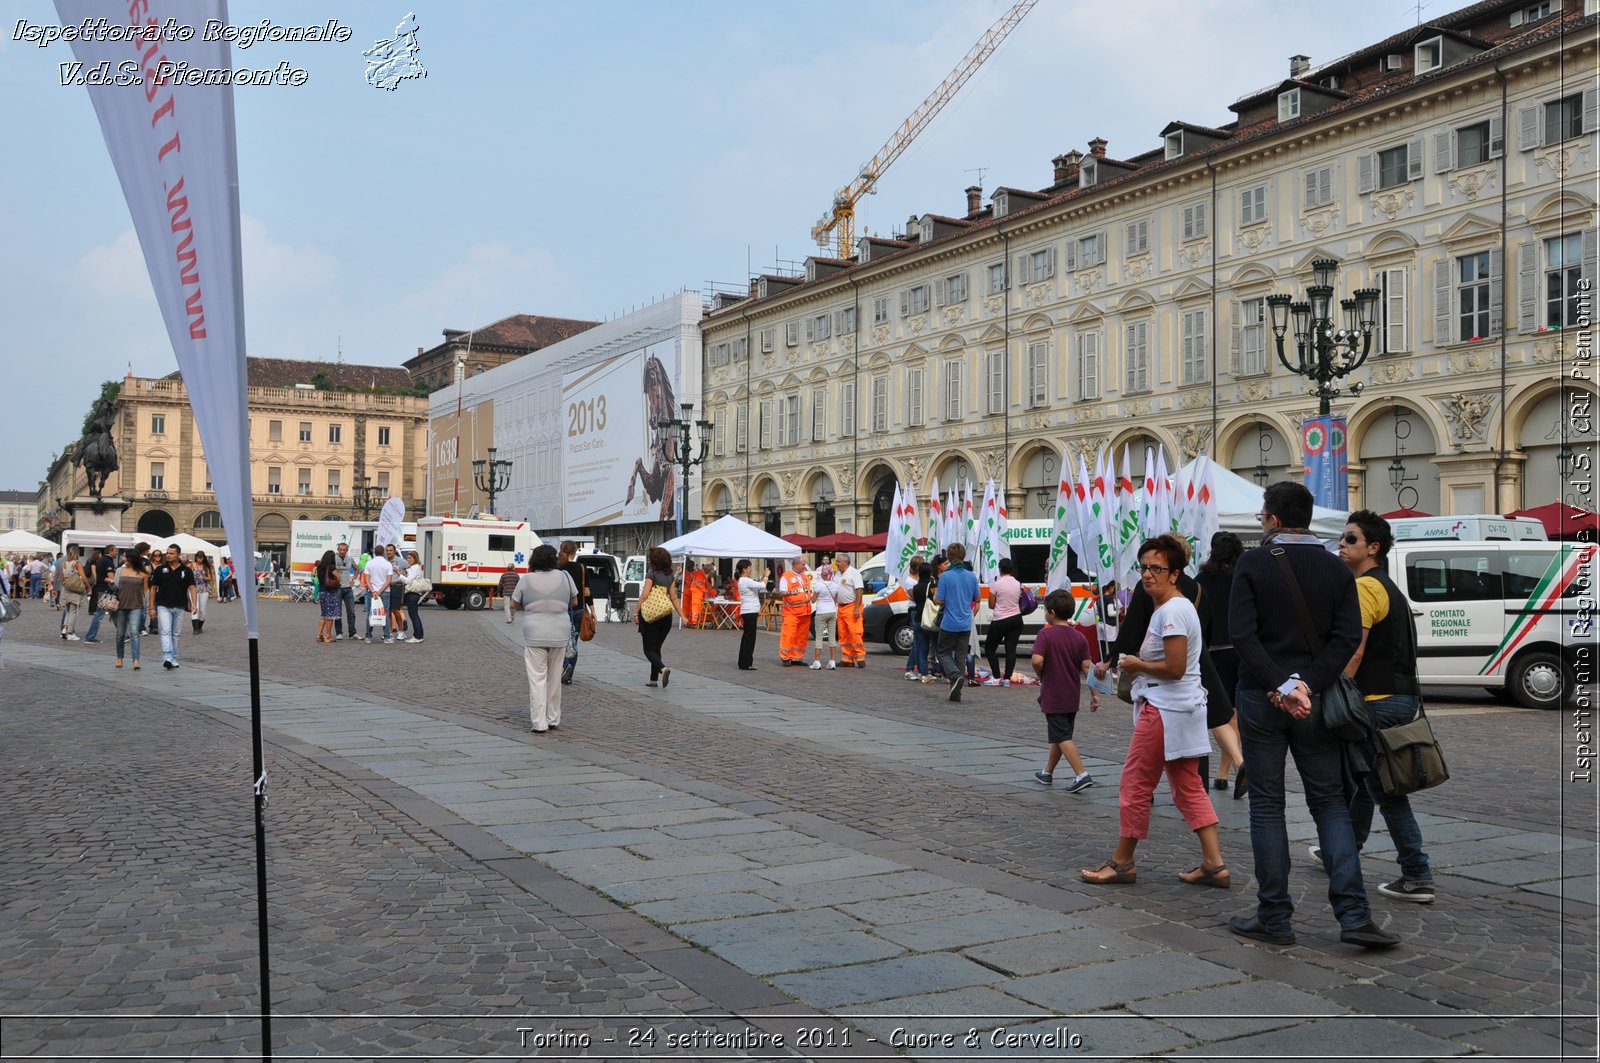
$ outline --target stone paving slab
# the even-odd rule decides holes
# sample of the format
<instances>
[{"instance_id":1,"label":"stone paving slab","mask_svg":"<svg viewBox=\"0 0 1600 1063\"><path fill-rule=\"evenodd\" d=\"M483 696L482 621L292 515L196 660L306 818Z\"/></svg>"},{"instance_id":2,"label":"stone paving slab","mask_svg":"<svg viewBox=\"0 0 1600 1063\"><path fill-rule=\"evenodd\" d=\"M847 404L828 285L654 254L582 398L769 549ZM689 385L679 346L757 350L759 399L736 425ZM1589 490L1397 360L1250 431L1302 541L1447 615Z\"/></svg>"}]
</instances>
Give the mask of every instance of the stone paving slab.
<instances>
[{"instance_id":1,"label":"stone paving slab","mask_svg":"<svg viewBox=\"0 0 1600 1063\"><path fill-rule=\"evenodd\" d=\"M1387 1060L1425 1060L1466 1054L1469 1050L1462 1045L1421 1033L1394 1021L1352 1017L1303 1022L1293 1027L1228 1040L1208 1047L1208 1051L1228 1053L1232 1058L1265 1057L1294 1057L1307 1051L1308 1045L1344 1053L1349 1060L1369 1060L1377 1056Z\"/></svg>"},{"instance_id":2,"label":"stone paving slab","mask_svg":"<svg viewBox=\"0 0 1600 1063\"><path fill-rule=\"evenodd\" d=\"M1078 919L1037 908L1022 906L998 911L986 910L965 915L894 924L877 929L879 935L915 951L938 951L1064 930L1082 925Z\"/></svg>"},{"instance_id":3,"label":"stone paving slab","mask_svg":"<svg viewBox=\"0 0 1600 1063\"><path fill-rule=\"evenodd\" d=\"M716 953L745 970L758 975L773 975L785 972L805 971L880 960L901 954L905 950L896 944L863 932L820 934L807 932L795 937L768 937L733 941L717 946Z\"/></svg>"},{"instance_id":4,"label":"stone paving slab","mask_svg":"<svg viewBox=\"0 0 1600 1063\"><path fill-rule=\"evenodd\" d=\"M838 905L841 911L879 927L985 911L999 911L1019 907L1017 902L981 889L965 887L937 892Z\"/></svg>"},{"instance_id":5,"label":"stone paving slab","mask_svg":"<svg viewBox=\"0 0 1600 1063\"><path fill-rule=\"evenodd\" d=\"M1299 1025L1306 1022L1306 1016L1333 1016L1346 1013L1345 1009L1304 991L1266 981L1249 981L1154 998L1129 1005L1128 1011L1159 1019L1163 1024L1188 1034L1193 1041L1210 1042Z\"/></svg>"},{"instance_id":6,"label":"stone paving slab","mask_svg":"<svg viewBox=\"0 0 1600 1063\"><path fill-rule=\"evenodd\" d=\"M728 919L742 916L789 910L779 903L753 893L721 893L678 898L637 904L634 908L638 913L656 922L672 926L676 932L682 933L684 928L680 925L703 921Z\"/></svg>"},{"instance_id":7,"label":"stone paving slab","mask_svg":"<svg viewBox=\"0 0 1600 1063\"><path fill-rule=\"evenodd\" d=\"M986 965L1013 975L1026 976L1132 957L1159 951L1159 946L1124 933L1095 926L1082 926L964 949L964 954Z\"/></svg>"},{"instance_id":8,"label":"stone paving slab","mask_svg":"<svg viewBox=\"0 0 1600 1063\"><path fill-rule=\"evenodd\" d=\"M1148 955L1013 980L1005 986L1006 992L1069 1014L1125 1005L1130 1002L1185 990L1241 980L1243 976L1238 971L1179 953Z\"/></svg>"},{"instance_id":9,"label":"stone paving slab","mask_svg":"<svg viewBox=\"0 0 1600 1063\"><path fill-rule=\"evenodd\" d=\"M772 981L776 987L819 1007L834 1008L842 1005L881 1000L897 995L912 995L962 987L991 984L1004 979L999 973L950 953L933 953L775 977Z\"/></svg>"}]
</instances>

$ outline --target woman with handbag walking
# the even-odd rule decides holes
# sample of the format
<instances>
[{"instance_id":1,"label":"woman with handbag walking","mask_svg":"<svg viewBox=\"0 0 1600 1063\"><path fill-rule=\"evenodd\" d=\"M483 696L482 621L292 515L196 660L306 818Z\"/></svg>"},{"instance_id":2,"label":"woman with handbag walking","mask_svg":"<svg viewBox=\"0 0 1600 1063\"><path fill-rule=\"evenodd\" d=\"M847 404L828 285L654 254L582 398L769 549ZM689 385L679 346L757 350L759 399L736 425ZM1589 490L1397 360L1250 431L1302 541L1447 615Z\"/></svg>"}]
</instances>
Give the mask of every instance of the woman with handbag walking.
<instances>
[{"instance_id":1,"label":"woman with handbag walking","mask_svg":"<svg viewBox=\"0 0 1600 1063\"><path fill-rule=\"evenodd\" d=\"M568 575L578 589L578 603L572 610L569 618L571 629L567 651L564 657L561 679L563 685L571 685L577 661L583 617L587 613L592 602L589 593L585 569L576 559L578 547L576 542L568 540L561 543L558 567Z\"/></svg>"},{"instance_id":2,"label":"woman with handbag walking","mask_svg":"<svg viewBox=\"0 0 1600 1063\"><path fill-rule=\"evenodd\" d=\"M1082 880L1095 885L1130 884L1136 881L1135 846L1149 834L1151 797L1164 769L1175 804L1200 843L1201 863L1178 877L1185 884L1229 889L1232 881L1220 850L1217 816L1195 761L1210 751L1206 722L1207 697L1200 675L1202 632L1197 610L1179 590L1178 579L1188 561L1187 547L1173 535L1167 534L1144 541L1138 553L1142 584L1155 606L1138 654L1123 655L1118 668L1135 676L1132 692L1137 716L1119 787L1120 830L1118 843L1110 859L1097 869L1081 871Z\"/></svg>"},{"instance_id":3,"label":"woman with handbag walking","mask_svg":"<svg viewBox=\"0 0 1600 1063\"><path fill-rule=\"evenodd\" d=\"M407 564L404 583L404 603L410 622L412 633L411 642L418 643L424 641L424 628L419 612L420 603L432 592L432 584L425 576L418 552L413 549L405 553Z\"/></svg>"},{"instance_id":4,"label":"woman with handbag walking","mask_svg":"<svg viewBox=\"0 0 1600 1063\"><path fill-rule=\"evenodd\" d=\"M66 641L81 641L75 630L75 617L83 608L90 582L79 559L79 549L75 546L68 546L61 570L60 602L62 613L61 638Z\"/></svg>"},{"instance_id":5,"label":"woman with handbag walking","mask_svg":"<svg viewBox=\"0 0 1600 1063\"><path fill-rule=\"evenodd\" d=\"M568 575L557 568L557 554L555 548L545 544L533 549L529 559L529 571L520 577L509 599L510 609L523 615L522 629L525 665L529 684L531 729L536 733L542 733L561 724L561 685L557 680L557 663L565 652L570 630L570 611L578 597L578 591Z\"/></svg>"},{"instance_id":6,"label":"woman with handbag walking","mask_svg":"<svg viewBox=\"0 0 1600 1063\"><path fill-rule=\"evenodd\" d=\"M140 670L140 655L141 619L144 615L149 594L149 571L141 556L132 550L122 551L122 566L117 573L115 587L117 606L112 618L116 634L116 667L122 668L126 644L131 640L133 670Z\"/></svg>"},{"instance_id":7,"label":"woman with handbag walking","mask_svg":"<svg viewBox=\"0 0 1600 1063\"><path fill-rule=\"evenodd\" d=\"M193 633L197 634L202 632L207 616L207 605L210 598L214 569L206 553L197 551L192 560L191 567L195 577L196 592L196 609L191 619Z\"/></svg>"},{"instance_id":8,"label":"woman with handbag walking","mask_svg":"<svg viewBox=\"0 0 1600 1063\"><path fill-rule=\"evenodd\" d=\"M649 687L669 686L671 669L663 662L662 647L670 630L673 613L682 613L681 602L675 589L671 558L667 551L658 546L646 552L646 578L641 588L635 620L641 635L645 657L650 663Z\"/></svg>"}]
</instances>

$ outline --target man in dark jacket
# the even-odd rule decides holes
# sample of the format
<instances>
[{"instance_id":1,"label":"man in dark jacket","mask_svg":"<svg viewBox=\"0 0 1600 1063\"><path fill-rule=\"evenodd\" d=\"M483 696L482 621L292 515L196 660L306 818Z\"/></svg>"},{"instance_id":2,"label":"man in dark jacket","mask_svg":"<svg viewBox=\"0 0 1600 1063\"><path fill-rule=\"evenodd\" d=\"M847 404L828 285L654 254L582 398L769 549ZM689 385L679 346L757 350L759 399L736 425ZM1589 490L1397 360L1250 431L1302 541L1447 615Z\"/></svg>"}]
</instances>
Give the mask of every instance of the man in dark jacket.
<instances>
[{"instance_id":1,"label":"man in dark jacket","mask_svg":"<svg viewBox=\"0 0 1600 1063\"><path fill-rule=\"evenodd\" d=\"M1361 641L1361 615L1354 579L1348 567L1307 531L1313 512L1312 494L1301 484L1279 481L1265 490L1260 517L1264 537L1262 545L1246 552L1238 562L1230 604L1230 634L1240 661L1238 706L1250 792L1250 824L1258 892L1257 914L1229 920L1234 933L1275 944L1293 944L1292 907L1288 887L1290 861L1284 811L1286 755L1292 752L1303 783L1307 804L1317 825L1319 846L1329 877L1329 900L1341 928L1340 941L1369 948L1393 947L1400 938L1374 925L1362 878L1357 845L1343 790L1343 750L1321 723L1320 694L1335 683ZM1298 603L1303 598L1313 628L1308 638Z\"/></svg>"}]
</instances>

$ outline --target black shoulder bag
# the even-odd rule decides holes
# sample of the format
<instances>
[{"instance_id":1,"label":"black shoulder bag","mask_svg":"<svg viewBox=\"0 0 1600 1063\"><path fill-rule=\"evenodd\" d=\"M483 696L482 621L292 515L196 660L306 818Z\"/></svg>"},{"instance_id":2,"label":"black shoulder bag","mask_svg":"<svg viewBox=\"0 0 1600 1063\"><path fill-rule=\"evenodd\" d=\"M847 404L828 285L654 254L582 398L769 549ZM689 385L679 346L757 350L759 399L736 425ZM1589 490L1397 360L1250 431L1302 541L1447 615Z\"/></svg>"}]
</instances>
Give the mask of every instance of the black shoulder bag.
<instances>
[{"instance_id":1,"label":"black shoulder bag","mask_svg":"<svg viewBox=\"0 0 1600 1063\"><path fill-rule=\"evenodd\" d=\"M1324 728L1341 743L1366 745L1371 742L1375 730L1370 711L1361 692L1352 679L1341 669L1335 683L1328 689L1312 694L1313 710L1319 711ZM1319 654L1324 644L1317 636L1299 583L1282 547L1278 545L1271 550L1287 580L1306 640L1313 654Z\"/></svg>"}]
</instances>

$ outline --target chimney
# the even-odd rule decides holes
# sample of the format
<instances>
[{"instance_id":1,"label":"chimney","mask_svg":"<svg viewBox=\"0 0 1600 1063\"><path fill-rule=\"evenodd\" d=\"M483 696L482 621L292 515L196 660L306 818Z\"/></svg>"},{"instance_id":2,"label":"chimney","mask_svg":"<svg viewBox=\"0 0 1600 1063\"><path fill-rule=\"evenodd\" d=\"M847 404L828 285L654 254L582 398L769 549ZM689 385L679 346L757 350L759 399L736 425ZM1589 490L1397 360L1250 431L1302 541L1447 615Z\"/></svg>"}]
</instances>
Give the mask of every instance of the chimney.
<instances>
[{"instance_id":1,"label":"chimney","mask_svg":"<svg viewBox=\"0 0 1600 1063\"><path fill-rule=\"evenodd\" d=\"M965 189L967 204L967 218L973 218L981 211L982 187L978 185L972 185Z\"/></svg>"},{"instance_id":2,"label":"chimney","mask_svg":"<svg viewBox=\"0 0 1600 1063\"><path fill-rule=\"evenodd\" d=\"M1303 55L1290 56L1290 77L1293 79L1299 79L1311 68L1310 57Z\"/></svg>"},{"instance_id":3,"label":"chimney","mask_svg":"<svg viewBox=\"0 0 1600 1063\"><path fill-rule=\"evenodd\" d=\"M1055 157L1052 161L1054 172L1054 183L1058 185L1076 181L1078 177L1079 163L1082 157L1082 153L1072 150Z\"/></svg>"},{"instance_id":4,"label":"chimney","mask_svg":"<svg viewBox=\"0 0 1600 1063\"><path fill-rule=\"evenodd\" d=\"M417 349L417 355L420 356L425 353L424 348L419 346Z\"/></svg>"},{"instance_id":5,"label":"chimney","mask_svg":"<svg viewBox=\"0 0 1600 1063\"><path fill-rule=\"evenodd\" d=\"M1089 143L1090 155L1097 158L1105 158L1108 141L1104 138L1093 138Z\"/></svg>"}]
</instances>

